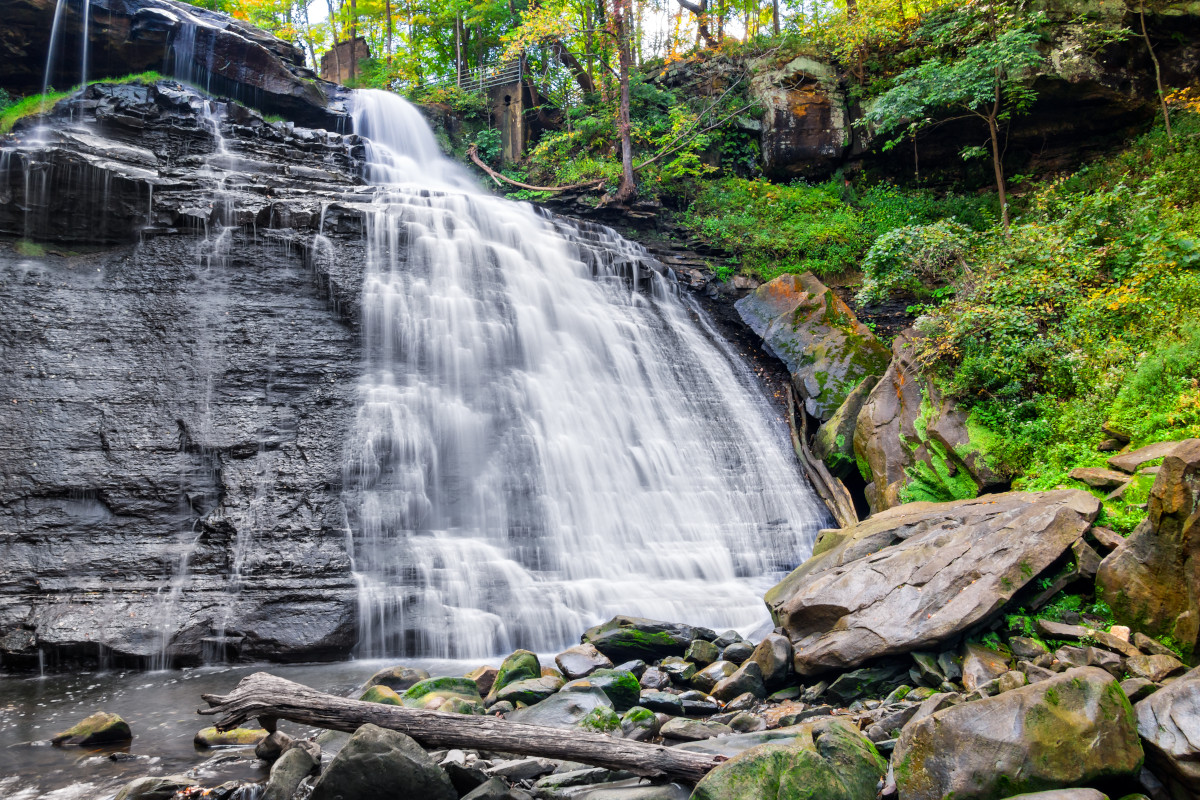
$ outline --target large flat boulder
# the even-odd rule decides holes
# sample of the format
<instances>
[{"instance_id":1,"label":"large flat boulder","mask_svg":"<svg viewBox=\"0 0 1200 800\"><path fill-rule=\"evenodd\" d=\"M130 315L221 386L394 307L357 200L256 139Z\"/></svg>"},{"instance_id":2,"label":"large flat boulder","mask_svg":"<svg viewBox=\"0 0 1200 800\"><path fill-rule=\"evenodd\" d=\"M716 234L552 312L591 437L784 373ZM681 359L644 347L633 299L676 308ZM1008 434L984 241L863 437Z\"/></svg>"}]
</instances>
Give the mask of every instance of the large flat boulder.
<instances>
[{"instance_id":1,"label":"large flat boulder","mask_svg":"<svg viewBox=\"0 0 1200 800\"><path fill-rule=\"evenodd\" d=\"M1072 787L1111 778L1136 775L1142 766L1143 752L1129 702L1113 677L1097 667L1071 669L1050 679L988 698L943 709L906 726L898 740L892 759L899 796L905 800L992 800L1022 793Z\"/></svg>"},{"instance_id":2,"label":"large flat boulder","mask_svg":"<svg viewBox=\"0 0 1200 800\"><path fill-rule=\"evenodd\" d=\"M736 307L743 320L763 341L768 350L785 363L809 414L823 421L830 419L850 394L865 378L882 374L887 367L889 355L886 347L861 323L846 304L810 273L783 275L763 285L736 303Z\"/></svg>"},{"instance_id":3,"label":"large flat boulder","mask_svg":"<svg viewBox=\"0 0 1200 800\"><path fill-rule=\"evenodd\" d=\"M1138 703L1135 707L1138 731L1144 742L1148 764L1157 776L1172 783L1180 790L1175 796L1200 797L1200 668L1196 668Z\"/></svg>"},{"instance_id":4,"label":"large flat boulder","mask_svg":"<svg viewBox=\"0 0 1200 800\"><path fill-rule=\"evenodd\" d=\"M1110 554L1102 561L1097 576L1097 588L1121 622L1155 636L1170 636L1190 652L1194 650L1200 637L1200 439L1190 439L1175 444L1167 453L1150 492L1147 518Z\"/></svg>"},{"instance_id":5,"label":"large flat boulder","mask_svg":"<svg viewBox=\"0 0 1200 800\"><path fill-rule=\"evenodd\" d=\"M800 675L814 675L828 670L852 668L874 658L932 648L992 618L1021 588L1054 563L1090 526L1100 511L1100 501L1083 491L1064 490L1039 493L1012 492L951 503L912 503L882 512L850 528L824 532L815 545L813 556L767 593L765 598L777 623L784 627L794 646L794 667Z\"/></svg>"}]
</instances>

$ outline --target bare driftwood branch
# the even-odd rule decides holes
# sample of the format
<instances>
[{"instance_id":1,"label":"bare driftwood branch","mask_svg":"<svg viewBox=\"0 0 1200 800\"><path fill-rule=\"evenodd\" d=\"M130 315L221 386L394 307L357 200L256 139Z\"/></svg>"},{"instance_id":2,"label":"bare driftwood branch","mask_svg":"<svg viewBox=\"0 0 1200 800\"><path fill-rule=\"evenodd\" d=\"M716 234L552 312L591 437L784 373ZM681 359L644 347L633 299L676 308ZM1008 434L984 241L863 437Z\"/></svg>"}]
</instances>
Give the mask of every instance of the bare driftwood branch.
<instances>
[{"instance_id":1,"label":"bare driftwood branch","mask_svg":"<svg viewBox=\"0 0 1200 800\"><path fill-rule=\"evenodd\" d=\"M215 726L220 730L229 730L256 716L267 730L273 730L280 719L349 733L368 723L405 733L425 747L470 748L575 761L650 777L664 777L694 784L726 758L615 738L606 735L508 722L498 717L458 714L388 705L333 696L261 671L244 678L230 695L202 695L212 708L197 710L200 715L223 715Z\"/></svg>"},{"instance_id":2,"label":"bare driftwood branch","mask_svg":"<svg viewBox=\"0 0 1200 800\"><path fill-rule=\"evenodd\" d=\"M505 176L488 167L479 157L476 144L472 144L468 149L468 155L474 163L495 181L502 182L524 189L536 191L559 192L577 189L599 187L604 184L604 179L595 179L565 186L548 187L531 185L516 181Z\"/></svg>"}]
</instances>

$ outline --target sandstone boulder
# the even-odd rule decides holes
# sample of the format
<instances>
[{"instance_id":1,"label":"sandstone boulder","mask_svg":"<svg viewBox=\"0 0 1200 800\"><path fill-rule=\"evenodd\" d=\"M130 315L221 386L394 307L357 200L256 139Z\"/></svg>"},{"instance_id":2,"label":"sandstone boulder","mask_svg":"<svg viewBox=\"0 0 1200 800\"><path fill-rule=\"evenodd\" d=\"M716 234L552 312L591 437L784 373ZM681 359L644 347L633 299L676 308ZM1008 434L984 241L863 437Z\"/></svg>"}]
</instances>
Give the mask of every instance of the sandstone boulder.
<instances>
[{"instance_id":1,"label":"sandstone boulder","mask_svg":"<svg viewBox=\"0 0 1200 800\"><path fill-rule=\"evenodd\" d=\"M428 671L418 668L414 668L402 665L381 669L373 675L364 686L365 690L377 685L387 687L396 692L403 692L417 683L431 677Z\"/></svg>"},{"instance_id":2,"label":"sandstone boulder","mask_svg":"<svg viewBox=\"0 0 1200 800\"><path fill-rule=\"evenodd\" d=\"M857 417L853 445L860 472L868 484L866 496L875 513L907 501L963 499L1007 486L1008 477L995 469L987 453L988 432L943 395L937 385L922 374L916 359L922 337L910 328L897 335L893 342L891 363L870 394Z\"/></svg>"},{"instance_id":3,"label":"sandstone boulder","mask_svg":"<svg viewBox=\"0 0 1200 800\"><path fill-rule=\"evenodd\" d=\"M938 800L952 796L958 800L988 800L1028 792L1065 788L1116 777L1135 776L1142 765L1143 752L1130 705L1115 680L1101 669L1088 667L1073 669L1044 681L984 699L945 708L904 728L892 757L899 794L906 800Z\"/></svg>"},{"instance_id":4,"label":"sandstone boulder","mask_svg":"<svg viewBox=\"0 0 1200 800\"><path fill-rule=\"evenodd\" d=\"M1175 796L1186 797L1200 796L1200 668L1195 668L1170 684L1137 703L1135 709L1138 730L1145 744L1148 765L1159 777L1172 783L1180 790Z\"/></svg>"},{"instance_id":5,"label":"sandstone boulder","mask_svg":"<svg viewBox=\"0 0 1200 800\"><path fill-rule=\"evenodd\" d=\"M950 503L914 503L884 511L850 528L822 533L812 557L765 595L777 624L782 625L793 643L795 671L805 676L833 669L846 669L883 656L930 649L994 617L1015 593L1053 563L1084 533L1100 511L1100 501L1083 491L1065 490L1040 493L1015 492Z\"/></svg>"},{"instance_id":6,"label":"sandstone boulder","mask_svg":"<svg viewBox=\"0 0 1200 800\"><path fill-rule=\"evenodd\" d=\"M612 702L599 688L591 687L585 689L581 687L575 690L556 693L538 703L509 712L506 716L507 720L533 725L560 728L573 728L599 707L612 708Z\"/></svg>"},{"instance_id":7,"label":"sandstone boulder","mask_svg":"<svg viewBox=\"0 0 1200 800\"><path fill-rule=\"evenodd\" d=\"M518 682L542 677L542 669L537 654L527 650L518 650L506 657L502 663L486 698L488 703L495 702L498 698L498 693L511 684Z\"/></svg>"},{"instance_id":8,"label":"sandstone boulder","mask_svg":"<svg viewBox=\"0 0 1200 800\"><path fill-rule=\"evenodd\" d=\"M1169 451L1151 489L1147 517L1130 536L1102 561L1097 576L1097 589L1112 608L1118 619L1149 634L1172 636L1188 653L1195 649L1200 633L1200 438L1176 443Z\"/></svg>"},{"instance_id":9,"label":"sandstone boulder","mask_svg":"<svg viewBox=\"0 0 1200 800\"><path fill-rule=\"evenodd\" d=\"M738 312L749 327L761 337L766 347L786 365L809 414L823 421L830 419L850 394L867 377L882 374L887 367L888 352L871 331L861 324L847 305L810 273L799 275L783 275L763 285L736 303Z\"/></svg>"}]
</instances>

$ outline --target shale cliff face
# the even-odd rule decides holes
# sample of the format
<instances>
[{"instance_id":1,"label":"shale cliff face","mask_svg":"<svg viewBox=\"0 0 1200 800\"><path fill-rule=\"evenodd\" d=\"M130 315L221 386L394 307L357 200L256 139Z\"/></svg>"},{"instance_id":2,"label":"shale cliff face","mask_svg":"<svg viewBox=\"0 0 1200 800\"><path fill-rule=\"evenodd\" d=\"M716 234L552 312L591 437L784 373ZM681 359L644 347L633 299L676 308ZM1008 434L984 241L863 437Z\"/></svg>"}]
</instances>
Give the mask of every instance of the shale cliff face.
<instances>
[{"instance_id":1,"label":"shale cliff face","mask_svg":"<svg viewBox=\"0 0 1200 800\"><path fill-rule=\"evenodd\" d=\"M36 665L38 658L146 664L187 663L206 657L298 658L343 657L354 641L354 598L341 493L341 444L355 412L362 224L354 203L367 199L354 155L357 139L275 123L237 106L217 105L178 83L149 86L92 86L82 97L58 105L51 128L35 132L31 124L7 142L0 165L0 232L57 244L0 243L0 430L0 653L6 666Z\"/></svg>"}]
</instances>

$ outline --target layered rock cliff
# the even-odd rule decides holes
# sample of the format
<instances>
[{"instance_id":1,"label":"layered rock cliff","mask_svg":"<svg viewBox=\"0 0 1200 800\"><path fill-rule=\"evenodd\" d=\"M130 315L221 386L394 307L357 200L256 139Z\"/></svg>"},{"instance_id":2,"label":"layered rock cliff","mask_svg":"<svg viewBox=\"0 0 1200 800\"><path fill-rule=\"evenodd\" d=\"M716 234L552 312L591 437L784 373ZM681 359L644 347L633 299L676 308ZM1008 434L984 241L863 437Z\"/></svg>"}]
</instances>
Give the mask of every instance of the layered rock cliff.
<instances>
[{"instance_id":1,"label":"layered rock cliff","mask_svg":"<svg viewBox=\"0 0 1200 800\"><path fill-rule=\"evenodd\" d=\"M364 198L352 138L275 122L234 104L217 104L179 83L95 87L56 108L50 129L24 122L0 162L0 232L26 238L0 246L4 324L0 326L3 445L0 449L0 646L6 666L36 663L37 657L161 664L224 656L301 658L342 657L354 640L354 595L341 494L341 446L354 412L361 235L354 200Z\"/></svg>"}]
</instances>

